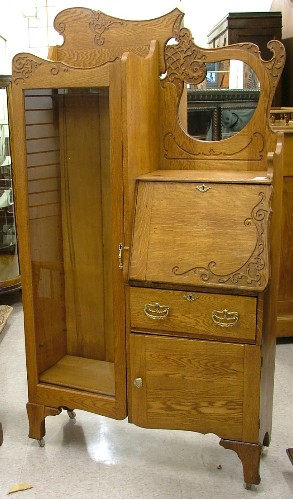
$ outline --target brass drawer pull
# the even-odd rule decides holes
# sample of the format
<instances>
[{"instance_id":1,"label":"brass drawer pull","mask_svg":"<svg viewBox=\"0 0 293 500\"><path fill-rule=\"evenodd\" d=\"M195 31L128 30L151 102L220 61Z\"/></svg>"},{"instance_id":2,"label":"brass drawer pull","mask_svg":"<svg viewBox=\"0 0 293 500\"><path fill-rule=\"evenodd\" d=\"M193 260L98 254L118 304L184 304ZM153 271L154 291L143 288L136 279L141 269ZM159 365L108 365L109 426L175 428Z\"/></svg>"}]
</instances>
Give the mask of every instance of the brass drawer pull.
<instances>
[{"instance_id":1,"label":"brass drawer pull","mask_svg":"<svg viewBox=\"0 0 293 500\"><path fill-rule=\"evenodd\" d=\"M158 303L151 304L149 303L150 304L145 304L144 311L145 315L150 318L155 320L159 320L164 319L168 316L170 308L170 307L165 305L161 305Z\"/></svg>"},{"instance_id":2,"label":"brass drawer pull","mask_svg":"<svg viewBox=\"0 0 293 500\"><path fill-rule=\"evenodd\" d=\"M222 310L224 311L212 311L211 316L214 323L219 326L225 328L235 326L239 319L239 313L237 312L231 312L226 309Z\"/></svg>"}]
</instances>

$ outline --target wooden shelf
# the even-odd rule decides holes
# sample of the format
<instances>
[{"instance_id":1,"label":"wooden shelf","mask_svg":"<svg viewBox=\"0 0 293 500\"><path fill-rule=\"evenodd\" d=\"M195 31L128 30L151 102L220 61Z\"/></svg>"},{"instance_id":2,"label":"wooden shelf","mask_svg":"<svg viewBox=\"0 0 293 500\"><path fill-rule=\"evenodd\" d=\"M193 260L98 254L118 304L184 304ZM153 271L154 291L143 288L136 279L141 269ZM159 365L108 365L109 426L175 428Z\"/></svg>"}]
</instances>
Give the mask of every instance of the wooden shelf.
<instances>
[{"instance_id":1,"label":"wooden shelf","mask_svg":"<svg viewBox=\"0 0 293 500\"><path fill-rule=\"evenodd\" d=\"M266 171L222 171L196 170L157 170L138 177L138 180L152 181L181 182L207 182L238 183L261 184L271 184L271 180Z\"/></svg>"},{"instance_id":2,"label":"wooden shelf","mask_svg":"<svg viewBox=\"0 0 293 500\"><path fill-rule=\"evenodd\" d=\"M111 396L115 396L115 386L114 363L103 361L80 357L76 356L66 355L52 367L43 372L40 376L40 381L44 383L92 392L99 393Z\"/></svg>"}]
</instances>

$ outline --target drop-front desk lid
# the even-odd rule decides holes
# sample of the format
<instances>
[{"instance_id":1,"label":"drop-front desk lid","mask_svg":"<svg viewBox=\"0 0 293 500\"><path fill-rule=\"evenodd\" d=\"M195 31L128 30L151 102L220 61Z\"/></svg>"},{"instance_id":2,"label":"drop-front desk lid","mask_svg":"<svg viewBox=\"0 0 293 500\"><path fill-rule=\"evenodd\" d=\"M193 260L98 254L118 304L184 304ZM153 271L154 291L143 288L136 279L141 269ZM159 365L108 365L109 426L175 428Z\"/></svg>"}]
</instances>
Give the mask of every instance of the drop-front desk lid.
<instances>
[{"instance_id":1,"label":"drop-front desk lid","mask_svg":"<svg viewBox=\"0 0 293 500\"><path fill-rule=\"evenodd\" d=\"M264 291L269 279L268 241L271 189L271 180L262 172L228 172L217 175L207 172L157 171L137 179L135 220L131 252L130 281L184 285L205 286L256 291Z\"/></svg>"}]
</instances>

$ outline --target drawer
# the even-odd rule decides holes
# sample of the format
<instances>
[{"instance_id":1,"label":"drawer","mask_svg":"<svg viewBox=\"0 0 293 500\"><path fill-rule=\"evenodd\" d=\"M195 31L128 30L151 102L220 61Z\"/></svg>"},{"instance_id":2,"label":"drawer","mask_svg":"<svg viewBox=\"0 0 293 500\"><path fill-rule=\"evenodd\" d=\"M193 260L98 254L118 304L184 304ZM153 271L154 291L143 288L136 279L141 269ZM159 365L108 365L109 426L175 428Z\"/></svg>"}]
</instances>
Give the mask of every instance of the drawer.
<instances>
[{"instance_id":1,"label":"drawer","mask_svg":"<svg viewBox=\"0 0 293 500\"><path fill-rule=\"evenodd\" d=\"M130 291L130 305L131 327L132 331L145 332L159 334L170 334L191 337L213 337L227 340L250 341L255 341L256 331L256 317L257 299L253 297L179 291L132 287Z\"/></svg>"}]
</instances>

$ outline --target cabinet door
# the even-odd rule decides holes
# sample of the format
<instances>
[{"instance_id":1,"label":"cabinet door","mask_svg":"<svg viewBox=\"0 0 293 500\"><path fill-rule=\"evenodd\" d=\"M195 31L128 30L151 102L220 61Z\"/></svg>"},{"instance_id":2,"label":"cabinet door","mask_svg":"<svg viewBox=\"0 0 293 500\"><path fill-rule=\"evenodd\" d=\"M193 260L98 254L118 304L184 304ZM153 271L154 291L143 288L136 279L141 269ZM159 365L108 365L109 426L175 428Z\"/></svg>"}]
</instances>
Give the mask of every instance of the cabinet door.
<instances>
[{"instance_id":1,"label":"cabinet door","mask_svg":"<svg viewBox=\"0 0 293 500\"><path fill-rule=\"evenodd\" d=\"M64 406L89 410L123 419L126 414L126 375L124 347L125 341L125 322L124 289L122 273L118 260L119 247L123 244L123 227L121 77L119 62L90 70L68 69L59 63L59 72L53 63L43 61L39 68L24 83L13 86L13 102L21 111L14 124L15 135L19 134L21 147L17 154L18 218L22 228L20 241L25 272L24 298L30 394L36 403L57 407Z\"/></svg>"},{"instance_id":2,"label":"cabinet door","mask_svg":"<svg viewBox=\"0 0 293 500\"><path fill-rule=\"evenodd\" d=\"M213 433L223 438L241 440L248 442L258 442L259 423L260 348L256 346L164 337L150 335L130 334L130 372L129 383L130 405L130 420L137 425L144 427L188 430L204 433Z\"/></svg>"}]
</instances>

